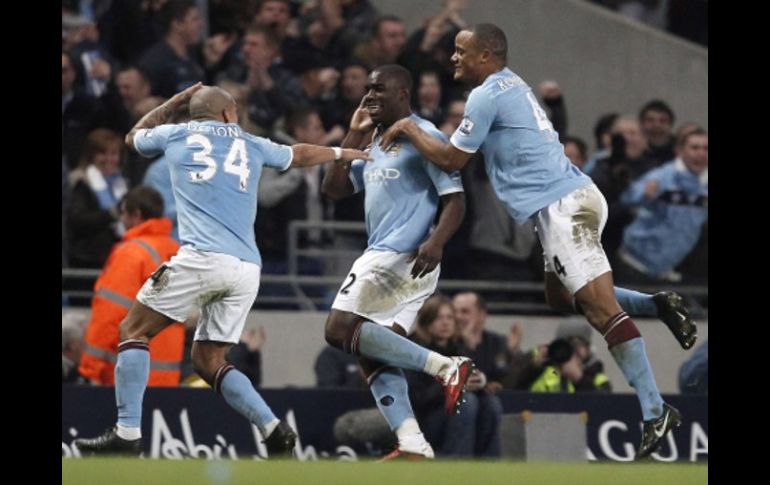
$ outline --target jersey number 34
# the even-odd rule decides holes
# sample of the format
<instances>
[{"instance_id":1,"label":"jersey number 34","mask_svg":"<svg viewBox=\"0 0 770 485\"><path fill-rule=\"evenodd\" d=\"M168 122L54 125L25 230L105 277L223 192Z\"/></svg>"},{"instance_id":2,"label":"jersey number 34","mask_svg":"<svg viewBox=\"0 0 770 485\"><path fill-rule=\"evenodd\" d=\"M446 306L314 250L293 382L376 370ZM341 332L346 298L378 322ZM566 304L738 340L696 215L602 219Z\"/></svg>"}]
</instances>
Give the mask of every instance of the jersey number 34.
<instances>
[{"instance_id":1,"label":"jersey number 34","mask_svg":"<svg viewBox=\"0 0 770 485\"><path fill-rule=\"evenodd\" d=\"M224 172L239 176L239 190L245 192L248 190L248 180L250 173L248 165L248 158L244 139L236 138L232 142L224 162ZM207 167L200 171L189 171L190 180L194 182L203 182L212 178L215 174L218 168L217 162L210 156L213 149L213 146L209 138L201 134L194 134L187 137L186 141L187 145L195 144L200 145L201 150L193 153L193 159L197 162L205 163Z\"/></svg>"}]
</instances>

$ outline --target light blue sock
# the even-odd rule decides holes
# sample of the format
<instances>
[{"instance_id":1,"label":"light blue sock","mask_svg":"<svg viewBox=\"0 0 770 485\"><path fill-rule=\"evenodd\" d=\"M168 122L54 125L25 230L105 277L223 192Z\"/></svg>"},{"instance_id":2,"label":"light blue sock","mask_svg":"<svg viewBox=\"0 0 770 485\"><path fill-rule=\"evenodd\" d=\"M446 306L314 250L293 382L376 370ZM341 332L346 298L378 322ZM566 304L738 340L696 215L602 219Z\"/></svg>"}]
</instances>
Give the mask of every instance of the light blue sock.
<instances>
[{"instance_id":1,"label":"light blue sock","mask_svg":"<svg viewBox=\"0 0 770 485\"><path fill-rule=\"evenodd\" d=\"M395 431L406 418L415 417L408 396L408 385L402 370L400 369L389 367L377 375L370 385L370 389L379 409L390 426L391 430Z\"/></svg>"},{"instance_id":2,"label":"light blue sock","mask_svg":"<svg viewBox=\"0 0 770 485\"><path fill-rule=\"evenodd\" d=\"M118 352L117 361L115 369L115 392L118 411L118 423L124 427L140 428L141 424L143 395L146 388L149 376L150 362L150 357L148 349L133 348Z\"/></svg>"},{"instance_id":3,"label":"light blue sock","mask_svg":"<svg viewBox=\"0 0 770 485\"><path fill-rule=\"evenodd\" d=\"M623 309L632 316L640 316L657 317L657 307L652 299L652 295L620 287L614 287L616 299Z\"/></svg>"},{"instance_id":4,"label":"light blue sock","mask_svg":"<svg viewBox=\"0 0 770 485\"><path fill-rule=\"evenodd\" d=\"M656 384L645 350L644 338L638 337L616 345L609 349L611 354L629 383L635 390L641 406L644 421L660 417L663 411L663 401Z\"/></svg>"},{"instance_id":5,"label":"light blue sock","mask_svg":"<svg viewBox=\"0 0 770 485\"><path fill-rule=\"evenodd\" d=\"M251 381L241 372L236 369L232 369L223 377L220 387L221 394L229 405L257 426L265 437L265 426L272 421L277 419L270 408L261 396L252 385Z\"/></svg>"},{"instance_id":6,"label":"light blue sock","mask_svg":"<svg viewBox=\"0 0 770 485\"><path fill-rule=\"evenodd\" d=\"M387 328L365 320L360 328L357 343L357 349L360 354L371 359L396 367L418 371L424 371L430 351L418 345L406 338Z\"/></svg>"}]
</instances>

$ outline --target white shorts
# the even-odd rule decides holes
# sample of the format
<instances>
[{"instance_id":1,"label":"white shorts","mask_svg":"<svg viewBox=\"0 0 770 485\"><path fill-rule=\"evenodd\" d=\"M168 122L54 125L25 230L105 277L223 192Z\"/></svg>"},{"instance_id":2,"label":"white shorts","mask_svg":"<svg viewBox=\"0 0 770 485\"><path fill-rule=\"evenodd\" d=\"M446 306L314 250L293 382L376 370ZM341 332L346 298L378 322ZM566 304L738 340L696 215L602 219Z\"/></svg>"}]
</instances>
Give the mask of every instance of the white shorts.
<instances>
[{"instance_id":1,"label":"white shorts","mask_svg":"<svg viewBox=\"0 0 770 485\"><path fill-rule=\"evenodd\" d=\"M417 313L425 301L436 289L440 271L440 265L422 278L412 278L411 273L414 261L408 262L411 253L398 253L391 251L369 250L356 260L344 281L332 305L333 309L354 313L383 326L390 326L395 322L406 330L407 334L411 333Z\"/></svg>"},{"instance_id":2,"label":"white shorts","mask_svg":"<svg viewBox=\"0 0 770 485\"><path fill-rule=\"evenodd\" d=\"M561 282L573 295L590 281L611 270L609 262L601 244L601 235L607 220L608 210L606 200L596 185L592 184L571 192L538 212L536 220L537 233L542 245L544 253L545 272L555 272Z\"/></svg>"},{"instance_id":3,"label":"white shorts","mask_svg":"<svg viewBox=\"0 0 770 485\"><path fill-rule=\"evenodd\" d=\"M174 257L159 267L143 285L137 296L139 302L177 321L183 322L199 308L200 317L194 337L195 341L216 341L234 343L239 341L249 311L258 293L261 271L258 265L227 254L199 250L184 245Z\"/></svg>"}]
</instances>

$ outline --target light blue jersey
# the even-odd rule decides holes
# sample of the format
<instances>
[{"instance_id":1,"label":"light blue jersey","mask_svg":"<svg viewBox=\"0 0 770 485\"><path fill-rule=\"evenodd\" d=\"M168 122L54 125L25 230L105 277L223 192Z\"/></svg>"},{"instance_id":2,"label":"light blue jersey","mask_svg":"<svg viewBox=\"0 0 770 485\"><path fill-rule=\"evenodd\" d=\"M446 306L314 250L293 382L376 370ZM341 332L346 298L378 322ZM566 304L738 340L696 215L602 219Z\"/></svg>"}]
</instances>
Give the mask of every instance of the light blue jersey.
<instances>
[{"instance_id":1,"label":"light blue jersey","mask_svg":"<svg viewBox=\"0 0 770 485\"><path fill-rule=\"evenodd\" d=\"M356 193L365 189L365 209L367 232L369 236L367 249L390 250L401 253L414 251L427 239L437 211L439 196L463 191L459 171L448 175L426 160L409 141L401 137L384 152L379 145L379 136L373 142L370 154L372 161L355 160L349 173ZM431 123L413 114L411 118L421 129L446 143L446 137Z\"/></svg>"},{"instance_id":2,"label":"light blue jersey","mask_svg":"<svg viewBox=\"0 0 770 485\"><path fill-rule=\"evenodd\" d=\"M504 68L488 77L483 83L472 90L467 101L463 120L451 138L452 145L465 152L474 153L480 149L484 155L487 175L498 196L517 223L522 224L539 210L577 189L592 184L591 180L569 161L547 115L538 103L529 86L508 68Z\"/></svg>"},{"instance_id":3,"label":"light blue jersey","mask_svg":"<svg viewBox=\"0 0 770 485\"><path fill-rule=\"evenodd\" d=\"M285 170L290 166L293 155L291 147L278 144L243 132L239 125L210 120L160 126L139 130L134 139L135 148L143 156L152 156L163 152L169 164L178 217L180 243L202 250L228 254L261 266L261 258L255 242L254 223L257 210L257 191L263 165Z\"/></svg>"}]
</instances>

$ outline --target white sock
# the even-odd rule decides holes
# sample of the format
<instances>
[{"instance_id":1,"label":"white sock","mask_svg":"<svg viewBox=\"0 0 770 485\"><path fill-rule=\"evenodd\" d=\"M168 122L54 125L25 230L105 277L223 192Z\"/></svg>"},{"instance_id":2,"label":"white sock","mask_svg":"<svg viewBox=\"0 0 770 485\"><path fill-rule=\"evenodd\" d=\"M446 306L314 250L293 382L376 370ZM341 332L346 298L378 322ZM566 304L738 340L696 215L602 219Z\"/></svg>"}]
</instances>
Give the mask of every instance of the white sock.
<instances>
[{"instance_id":1,"label":"white sock","mask_svg":"<svg viewBox=\"0 0 770 485\"><path fill-rule=\"evenodd\" d=\"M448 357L444 356L433 351L430 351L424 367L424 371L430 375L435 376L440 374L440 373L453 365L453 361Z\"/></svg>"},{"instance_id":2,"label":"white sock","mask_svg":"<svg viewBox=\"0 0 770 485\"><path fill-rule=\"evenodd\" d=\"M126 427L117 422L117 435L121 438L127 440L133 441L141 438L141 428L137 427Z\"/></svg>"},{"instance_id":3,"label":"white sock","mask_svg":"<svg viewBox=\"0 0 770 485\"><path fill-rule=\"evenodd\" d=\"M269 437L280 422L280 420L276 418L274 418L274 419L265 425L264 426L262 430L263 436L265 438Z\"/></svg>"},{"instance_id":4,"label":"white sock","mask_svg":"<svg viewBox=\"0 0 770 485\"><path fill-rule=\"evenodd\" d=\"M415 418L409 417L404 420L398 427L395 431L399 441L400 442L407 438L411 436L418 435L422 436L422 434L418 424Z\"/></svg>"}]
</instances>

